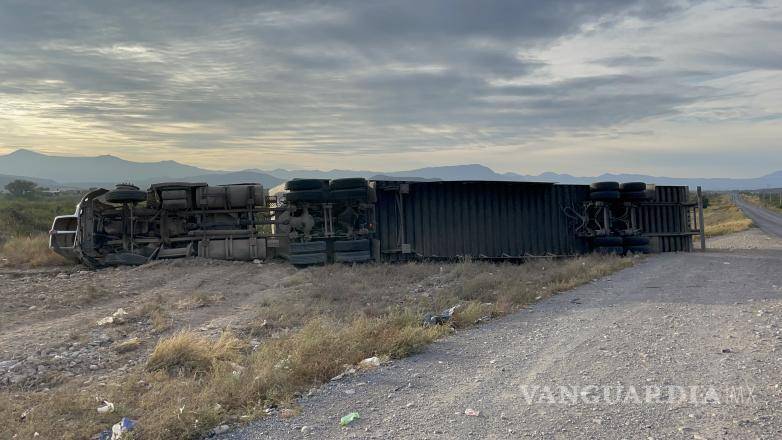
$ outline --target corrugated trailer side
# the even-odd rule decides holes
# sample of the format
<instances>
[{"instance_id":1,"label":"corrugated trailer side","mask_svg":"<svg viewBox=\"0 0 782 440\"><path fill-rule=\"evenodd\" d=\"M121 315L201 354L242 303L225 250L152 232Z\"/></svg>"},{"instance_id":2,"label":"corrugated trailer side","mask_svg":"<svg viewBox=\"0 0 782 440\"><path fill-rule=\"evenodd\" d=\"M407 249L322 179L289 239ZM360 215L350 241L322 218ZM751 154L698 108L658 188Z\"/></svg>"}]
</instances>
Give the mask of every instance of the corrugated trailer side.
<instances>
[{"instance_id":1,"label":"corrugated trailer side","mask_svg":"<svg viewBox=\"0 0 782 440\"><path fill-rule=\"evenodd\" d=\"M509 259L545 255L573 255L588 252L588 243L576 237L564 211L565 207L578 208L589 196L589 187L584 185L557 185L546 183L464 181L432 182L403 182L377 181L376 228L382 258L390 260L407 258L412 256L428 258L450 258L464 256L492 259Z\"/></svg>"}]
</instances>

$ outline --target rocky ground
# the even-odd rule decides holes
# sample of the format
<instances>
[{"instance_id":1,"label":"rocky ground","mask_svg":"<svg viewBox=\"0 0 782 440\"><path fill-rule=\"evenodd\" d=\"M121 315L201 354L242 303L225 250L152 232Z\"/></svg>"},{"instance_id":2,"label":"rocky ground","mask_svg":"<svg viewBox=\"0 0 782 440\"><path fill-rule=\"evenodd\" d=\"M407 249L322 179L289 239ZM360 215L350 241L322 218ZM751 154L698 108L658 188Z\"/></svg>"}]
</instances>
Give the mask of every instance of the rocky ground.
<instances>
[{"instance_id":1,"label":"rocky ground","mask_svg":"<svg viewBox=\"0 0 782 440\"><path fill-rule=\"evenodd\" d=\"M750 249L765 250L782 250L782 239L775 236L769 235L756 228L753 228L746 231L728 235L711 238L707 240L707 249L720 250L743 250Z\"/></svg>"},{"instance_id":2,"label":"rocky ground","mask_svg":"<svg viewBox=\"0 0 782 440\"><path fill-rule=\"evenodd\" d=\"M301 399L301 414L293 418L270 417L221 436L227 440L303 438L335 439L350 438L643 438L746 439L782 437L782 288L780 240L755 231L713 240L710 253L656 255L631 268L540 303L529 309L439 342L422 354L382 366L378 371L342 377ZM361 417L346 427L339 426L340 417L356 411ZM560 399L561 386L573 393ZM628 392L631 387L639 394L640 403ZM543 390L554 390L550 399Z\"/></svg>"},{"instance_id":3,"label":"rocky ground","mask_svg":"<svg viewBox=\"0 0 782 440\"><path fill-rule=\"evenodd\" d=\"M48 270L0 270L0 367L0 389L7 387L30 389L50 386L70 378L82 378L86 381L105 379L105 375L119 375L143 361L162 333L173 327L190 327L210 336L237 324L239 332L252 320L253 306L265 297L281 294L287 278L295 273L295 269L285 264L266 264L261 271L252 263L200 260L156 262L141 268L116 268L89 272L78 267ZM99 325L97 321L114 315L120 308L128 314L117 313L117 322Z\"/></svg>"}]
</instances>

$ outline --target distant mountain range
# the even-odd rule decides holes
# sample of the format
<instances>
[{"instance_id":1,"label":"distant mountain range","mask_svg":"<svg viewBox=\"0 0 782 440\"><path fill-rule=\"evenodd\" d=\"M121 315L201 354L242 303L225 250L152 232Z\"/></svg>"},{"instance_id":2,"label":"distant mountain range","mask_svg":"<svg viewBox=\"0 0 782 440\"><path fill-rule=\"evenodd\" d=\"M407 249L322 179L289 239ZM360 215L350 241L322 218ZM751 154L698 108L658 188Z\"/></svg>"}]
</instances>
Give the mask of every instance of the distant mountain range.
<instances>
[{"instance_id":1,"label":"distant mountain range","mask_svg":"<svg viewBox=\"0 0 782 440\"><path fill-rule=\"evenodd\" d=\"M700 186L709 190L758 189L782 187L782 171L755 178L677 178L632 174L604 174L597 176L575 176L550 172L534 175L526 175L514 173L498 173L485 166L477 164L431 167L395 172L381 172L365 170L291 170L279 169L269 170L251 169L240 171L208 170L172 161L148 162L135 162L108 155L92 157L68 157L48 155L24 149L20 149L12 153L0 156L0 187L17 178L24 178L50 188L76 188L109 187L118 182L132 182L141 187L145 187L152 183L168 181L206 182L213 185L233 183L259 182L269 189L294 178L323 178L364 177L380 180L486 180L552 182L568 184L586 184L596 181L641 181L663 185L686 185L692 187Z\"/></svg>"}]
</instances>

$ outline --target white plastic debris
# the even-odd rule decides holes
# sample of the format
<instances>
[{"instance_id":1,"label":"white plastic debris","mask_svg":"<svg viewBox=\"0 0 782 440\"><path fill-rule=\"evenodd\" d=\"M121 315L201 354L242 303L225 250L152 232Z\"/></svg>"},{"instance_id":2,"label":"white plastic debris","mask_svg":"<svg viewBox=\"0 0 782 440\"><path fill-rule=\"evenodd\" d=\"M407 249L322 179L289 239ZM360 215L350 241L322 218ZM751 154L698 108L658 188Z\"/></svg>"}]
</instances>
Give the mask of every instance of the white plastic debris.
<instances>
[{"instance_id":1,"label":"white plastic debris","mask_svg":"<svg viewBox=\"0 0 782 440\"><path fill-rule=\"evenodd\" d=\"M480 411L470 408L466 408L464 412L465 415L467 416L476 417L480 416Z\"/></svg>"},{"instance_id":2,"label":"white plastic debris","mask_svg":"<svg viewBox=\"0 0 782 440\"><path fill-rule=\"evenodd\" d=\"M361 361L358 366L361 368L366 369L370 369L375 368L380 366L381 362L379 358L375 356L373 357L367 358Z\"/></svg>"},{"instance_id":3,"label":"white plastic debris","mask_svg":"<svg viewBox=\"0 0 782 440\"><path fill-rule=\"evenodd\" d=\"M123 417L120 422L116 423L112 428L112 433L111 440L120 440L127 437L124 434L134 429L136 422L133 420Z\"/></svg>"},{"instance_id":4,"label":"white plastic debris","mask_svg":"<svg viewBox=\"0 0 782 440\"><path fill-rule=\"evenodd\" d=\"M113 413L115 411L115 407L114 404L108 401L104 400L103 402L102 400L102 405L97 408L97 412L101 414Z\"/></svg>"}]
</instances>

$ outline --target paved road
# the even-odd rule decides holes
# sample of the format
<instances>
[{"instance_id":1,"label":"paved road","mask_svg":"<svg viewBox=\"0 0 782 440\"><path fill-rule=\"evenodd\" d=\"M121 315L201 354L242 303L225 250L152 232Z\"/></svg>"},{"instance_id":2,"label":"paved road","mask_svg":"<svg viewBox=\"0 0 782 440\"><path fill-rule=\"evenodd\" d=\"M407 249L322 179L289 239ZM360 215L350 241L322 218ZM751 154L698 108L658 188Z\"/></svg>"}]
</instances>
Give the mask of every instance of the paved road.
<instances>
[{"instance_id":1,"label":"paved road","mask_svg":"<svg viewBox=\"0 0 782 440\"><path fill-rule=\"evenodd\" d=\"M735 195L733 200L736 204L744 213L748 217L762 230L768 234L775 235L778 237L782 237L782 214L764 208L746 201L741 196Z\"/></svg>"},{"instance_id":2,"label":"paved road","mask_svg":"<svg viewBox=\"0 0 782 440\"><path fill-rule=\"evenodd\" d=\"M341 439L562 438L620 439L625 438L688 438L729 439L782 438L782 270L782 250L668 254L650 257L634 267L546 300L523 312L497 320L438 342L421 354L386 365L377 370L331 382L300 402L302 414L287 420L276 417L260 420L220 438L227 440L302 438ZM339 417L356 410L362 418L346 429L338 426ZM481 412L478 417L464 415L467 407Z\"/></svg>"}]
</instances>

